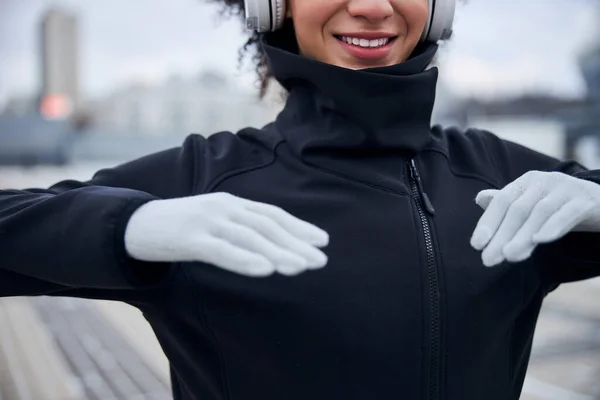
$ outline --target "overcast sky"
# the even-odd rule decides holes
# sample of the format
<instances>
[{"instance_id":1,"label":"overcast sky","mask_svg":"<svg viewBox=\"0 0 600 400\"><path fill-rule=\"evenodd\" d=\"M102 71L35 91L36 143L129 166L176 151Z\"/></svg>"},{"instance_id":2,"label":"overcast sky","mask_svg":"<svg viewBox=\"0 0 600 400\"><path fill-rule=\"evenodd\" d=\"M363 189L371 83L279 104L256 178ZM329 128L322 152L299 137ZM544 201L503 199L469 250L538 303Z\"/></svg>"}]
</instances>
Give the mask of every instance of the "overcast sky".
<instances>
[{"instance_id":1,"label":"overcast sky","mask_svg":"<svg viewBox=\"0 0 600 400\"><path fill-rule=\"evenodd\" d=\"M241 77L236 71L238 47L245 41L240 22L219 20L216 6L199 0L0 0L0 106L10 95L33 93L39 84L37 27L42 11L50 5L64 5L80 16L82 85L85 93L94 96L102 95L119 86L134 81L157 82L172 74L192 75L204 68L216 68L238 78L241 84L249 84L251 75L246 71ZM457 8L454 39L441 50L441 79L453 90L462 95L472 94L482 96L509 95L526 91L550 92L560 96L576 97L583 93L584 87L576 65L576 57L600 32L594 30L600 19L598 0L469 0Z\"/></svg>"}]
</instances>

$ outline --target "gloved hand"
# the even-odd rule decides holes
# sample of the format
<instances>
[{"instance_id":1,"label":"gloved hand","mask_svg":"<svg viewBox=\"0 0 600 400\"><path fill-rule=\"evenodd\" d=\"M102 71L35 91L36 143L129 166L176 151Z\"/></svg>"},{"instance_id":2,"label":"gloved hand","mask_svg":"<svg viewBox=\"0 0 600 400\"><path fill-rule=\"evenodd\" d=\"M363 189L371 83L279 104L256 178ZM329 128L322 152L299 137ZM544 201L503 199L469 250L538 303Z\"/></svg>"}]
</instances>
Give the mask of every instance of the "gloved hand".
<instances>
[{"instance_id":1,"label":"gloved hand","mask_svg":"<svg viewBox=\"0 0 600 400\"><path fill-rule=\"evenodd\" d=\"M294 275L306 270L320 268L327 264L327 256L316 248L328 245L328 234L319 228L295 217L275 206L248 200L226 193L211 193L197 196L148 202L135 211L128 222L125 234L125 247L130 256L138 260L158 262L177 262L196 261L208 263L230 271L249 276L265 276L277 272L287 275Z\"/></svg>"},{"instance_id":2,"label":"gloved hand","mask_svg":"<svg viewBox=\"0 0 600 400\"><path fill-rule=\"evenodd\" d=\"M600 185L559 172L529 171L500 190L486 190L479 192L475 200L477 204L485 210L474 231L470 244L477 250L482 250L482 260L485 266L491 267L504 261L517 262L528 259L538 244L552 242L562 237L571 231L585 231L600 232Z\"/></svg>"}]
</instances>

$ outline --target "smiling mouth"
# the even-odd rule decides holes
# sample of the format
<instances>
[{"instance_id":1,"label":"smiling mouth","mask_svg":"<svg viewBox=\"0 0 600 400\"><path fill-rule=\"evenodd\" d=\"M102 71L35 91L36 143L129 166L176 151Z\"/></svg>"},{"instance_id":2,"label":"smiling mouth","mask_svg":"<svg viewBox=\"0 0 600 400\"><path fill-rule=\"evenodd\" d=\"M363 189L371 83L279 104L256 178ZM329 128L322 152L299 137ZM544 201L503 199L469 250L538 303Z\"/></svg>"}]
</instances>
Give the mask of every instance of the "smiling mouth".
<instances>
[{"instance_id":1,"label":"smiling mouth","mask_svg":"<svg viewBox=\"0 0 600 400\"><path fill-rule=\"evenodd\" d=\"M368 39L348 36L334 35L338 40L348 44L354 46L365 49L375 49L380 48L386 46L396 40L397 37L385 37L372 39Z\"/></svg>"}]
</instances>

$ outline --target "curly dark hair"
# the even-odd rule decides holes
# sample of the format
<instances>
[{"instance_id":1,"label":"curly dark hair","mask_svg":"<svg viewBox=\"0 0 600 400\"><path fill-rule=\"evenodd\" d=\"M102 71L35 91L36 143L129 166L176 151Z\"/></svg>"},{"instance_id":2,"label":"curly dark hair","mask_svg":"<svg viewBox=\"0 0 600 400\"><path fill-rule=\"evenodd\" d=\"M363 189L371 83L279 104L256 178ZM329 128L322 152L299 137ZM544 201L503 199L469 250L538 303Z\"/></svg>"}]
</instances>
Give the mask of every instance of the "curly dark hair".
<instances>
[{"instance_id":1,"label":"curly dark hair","mask_svg":"<svg viewBox=\"0 0 600 400\"><path fill-rule=\"evenodd\" d=\"M249 32L249 37L245 44L240 49L238 55L238 61L240 66L245 58L249 56L252 63L254 64L257 77L257 87L259 91L259 95L261 99L265 96L273 75L269 68L265 52L261 45L262 34L255 32ZM245 20L244 0L208 0L208 2L222 4L221 15L227 17L238 17L245 26ZM296 45L295 36L290 22L286 22L283 31L288 33L279 34L289 43L293 40L293 45Z\"/></svg>"}]
</instances>

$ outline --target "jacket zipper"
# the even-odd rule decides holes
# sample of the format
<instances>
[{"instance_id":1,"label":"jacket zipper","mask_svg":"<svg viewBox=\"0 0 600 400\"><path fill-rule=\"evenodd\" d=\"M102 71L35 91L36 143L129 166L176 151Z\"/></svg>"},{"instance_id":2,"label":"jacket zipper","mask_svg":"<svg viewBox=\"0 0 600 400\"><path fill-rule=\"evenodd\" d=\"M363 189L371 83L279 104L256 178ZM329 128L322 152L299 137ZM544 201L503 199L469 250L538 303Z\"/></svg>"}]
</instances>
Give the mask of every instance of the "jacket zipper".
<instances>
[{"instance_id":1,"label":"jacket zipper","mask_svg":"<svg viewBox=\"0 0 600 400\"><path fill-rule=\"evenodd\" d=\"M430 340L429 369L429 400L436 400L440 398L440 378L441 356L441 311L438 275L430 226L426 213L433 216L435 211L429 198L423 189L421 178L418 172L414 159L410 159L409 165L411 180L411 189L413 200L415 201L422 227L426 246L427 262L428 290L430 318Z\"/></svg>"}]
</instances>

